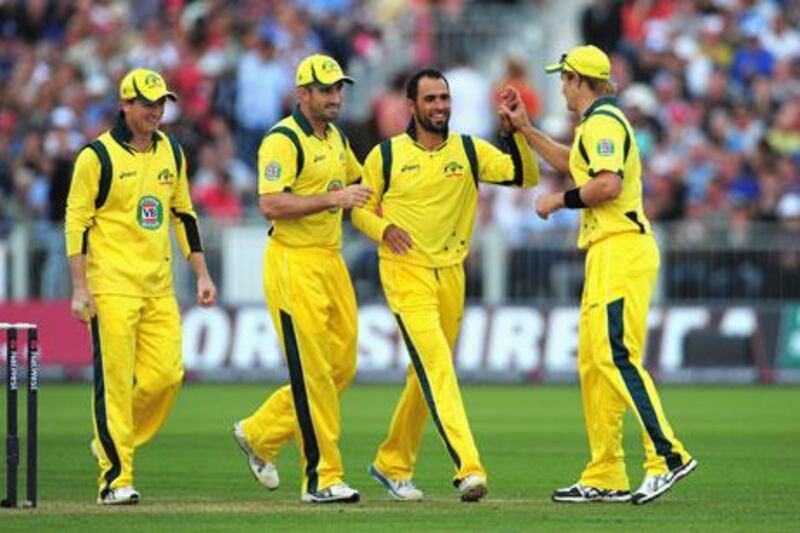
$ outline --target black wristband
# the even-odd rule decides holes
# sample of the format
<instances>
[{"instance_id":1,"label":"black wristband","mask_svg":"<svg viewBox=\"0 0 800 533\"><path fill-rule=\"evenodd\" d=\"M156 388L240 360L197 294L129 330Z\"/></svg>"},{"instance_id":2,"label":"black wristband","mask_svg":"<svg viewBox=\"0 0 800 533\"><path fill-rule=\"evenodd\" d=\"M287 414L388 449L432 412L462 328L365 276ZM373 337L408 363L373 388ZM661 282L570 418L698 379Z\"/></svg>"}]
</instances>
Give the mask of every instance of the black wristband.
<instances>
[{"instance_id":1,"label":"black wristband","mask_svg":"<svg viewBox=\"0 0 800 533\"><path fill-rule=\"evenodd\" d=\"M565 207L572 209L580 209L588 207L581 198L580 193L580 187L577 187L566 191L563 196Z\"/></svg>"}]
</instances>

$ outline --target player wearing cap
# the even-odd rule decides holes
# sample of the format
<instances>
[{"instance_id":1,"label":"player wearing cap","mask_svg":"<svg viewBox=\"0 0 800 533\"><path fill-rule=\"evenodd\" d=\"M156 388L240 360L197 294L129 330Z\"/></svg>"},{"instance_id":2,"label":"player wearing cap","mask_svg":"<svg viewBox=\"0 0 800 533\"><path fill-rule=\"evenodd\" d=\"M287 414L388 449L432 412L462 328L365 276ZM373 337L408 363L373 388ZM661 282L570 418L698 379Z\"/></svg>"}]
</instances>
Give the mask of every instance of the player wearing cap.
<instances>
[{"instance_id":1,"label":"player wearing cap","mask_svg":"<svg viewBox=\"0 0 800 533\"><path fill-rule=\"evenodd\" d=\"M248 457L249 467L258 481L270 490L278 487L279 479L275 464L280 447L297 435L303 468L302 500L310 503L357 502L361 496L343 481L344 471L338 445L340 432L339 397L354 378L356 367L357 311L355 296L348 272L340 253L342 210L364 205L371 192L359 184L361 168L344 133L332 123L339 117L345 83L353 83L333 58L312 54L297 66L296 79L298 105L292 114L276 124L264 137L258 155L260 210L272 224L265 254L264 285L267 303L288 366L290 384L278 390L250 417L234 424L234 437Z\"/></svg>"},{"instance_id":2,"label":"player wearing cap","mask_svg":"<svg viewBox=\"0 0 800 533\"><path fill-rule=\"evenodd\" d=\"M420 500L424 494L411 481L428 412L455 467L453 482L464 501L478 501L487 493L487 477L471 432L457 382L452 355L462 319L465 294L464 262L468 254L477 207L480 182L519 187L533 187L539 176L537 160L521 135L512 133L508 124L504 123L504 152L478 137L450 132L448 126L450 115L450 90L446 79L438 70L424 69L411 76L406 87L407 105L412 119L406 132L381 143L370 152L364 166L364 183L376 192L365 208L353 210L353 221L357 228L379 244L380 276L385 294L411 358L406 385L392 419L387 438L383 441L369 470L372 476L386 487L392 497L401 500Z\"/></svg>"},{"instance_id":3,"label":"player wearing cap","mask_svg":"<svg viewBox=\"0 0 800 533\"><path fill-rule=\"evenodd\" d=\"M150 440L165 422L181 384L183 375L180 318L172 283L172 261L169 221L173 222L180 248L197 275L197 303L207 307L215 302L217 292L205 266L196 216L191 203L183 153L175 138L158 130L167 99L176 99L157 72L138 68L126 74L120 85L120 111L112 128L87 145L77 156L67 206L65 229L67 250L73 283L72 314L90 323L94 365L94 437L91 448L100 466L98 503L105 504L137 504L140 494L133 488L133 458L135 449Z\"/></svg>"},{"instance_id":4,"label":"player wearing cap","mask_svg":"<svg viewBox=\"0 0 800 533\"><path fill-rule=\"evenodd\" d=\"M530 125L524 115L518 93L512 88L507 88L501 110L526 138L533 148L557 171L570 173L577 186L565 192L545 194L537 199L536 212L544 219L561 208L580 209L581 218L578 248L587 251L585 281L580 312L578 364L591 459L576 484L554 491L552 498L558 502L590 502L594 501L646 503L662 495L698 465L674 434L665 416L652 380L642 363L647 329L646 321L652 292L659 269L659 253L650 224L643 210L641 164L633 128L615 103L615 88L610 79L610 62L605 53L595 46L579 46L563 56L558 64L547 66L547 71L560 73L562 94L569 110L581 115L571 148L558 143ZM640 488L631 496L622 447L622 418L628 408L632 409L641 427L646 457L644 465L646 476Z\"/></svg>"}]
</instances>

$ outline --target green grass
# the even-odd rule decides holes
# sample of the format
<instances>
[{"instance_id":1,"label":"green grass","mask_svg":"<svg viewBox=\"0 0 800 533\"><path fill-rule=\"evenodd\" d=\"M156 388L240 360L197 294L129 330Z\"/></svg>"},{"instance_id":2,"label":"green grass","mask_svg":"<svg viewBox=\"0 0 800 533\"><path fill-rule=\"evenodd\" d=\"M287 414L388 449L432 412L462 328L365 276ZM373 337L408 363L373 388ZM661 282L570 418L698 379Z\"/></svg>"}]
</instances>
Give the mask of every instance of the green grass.
<instances>
[{"instance_id":1,"label":"green grass","mask_svg":"<svg viewBox=\"0 0 800 533\"><path fill-rule=\"evenodd\" d=\"M371 530L562 530L794 531L800 521L800 458L799 388L661 388L668 415L681 437L700 462L700 468L665 497L641 508L630 505L557 505L548 501L552 488L573 482L588 458L578 387L465 387L463 391L475 437L490 476L490 495L480 504L461 504L450 482L452 467L443 446L429 426L419 460L416 482L427 494L423 503L394 502L364 471L385 432L400 387L356 386L344 395L342 410L344 432L341 445L349 482L362 491L362 503L349 506L313 506L299 503L299 472L295 445L288 445L280 460L282 487L270 494L255 483L229 433L232 422L252 412L273 388L248 385L214 386L186 385L168 424L153 443L136 452L136 485L144 497L139 507L104 509L94 504L96 467L88 451L90 432L90 386L45 384L40 394L40 507L35 510L0 510L0 530L189 530L227 531L281 529L366 531ZM629 416L625 436L629 470L634 488L641 479L642 450L637 426Z\"/></svg>"}]
</instances>

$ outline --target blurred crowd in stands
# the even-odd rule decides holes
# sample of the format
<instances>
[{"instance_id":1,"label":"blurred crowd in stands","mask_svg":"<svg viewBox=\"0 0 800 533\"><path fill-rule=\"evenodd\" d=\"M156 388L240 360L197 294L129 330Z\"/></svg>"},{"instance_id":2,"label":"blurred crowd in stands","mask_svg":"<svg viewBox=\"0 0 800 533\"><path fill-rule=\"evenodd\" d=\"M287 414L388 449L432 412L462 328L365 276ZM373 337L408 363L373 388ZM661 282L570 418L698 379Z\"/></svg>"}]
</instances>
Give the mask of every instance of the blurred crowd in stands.
<instances>
[{"instance_id":1,"label":"blurred crowd in stands","mask_svg":"<svg viewBox=\"0 0 800 533\"><path fill-rule=\"evenodd\" d=\"M496 131L494 94L508 82L520 88L531 118L544 129L568 142L573 128L560 103L547 110L532 81L543 72L524 57L508 58L504 76L493 80L470 63L470 56L443 58L436 55L436 25L442 14L452 22L478 1L460 0L10 0L0 1L0 240L21 220L30 221L40 245L55 256L64 250L60 230L74 153L108 126L117 111L117 83L129 68L143 66L162 71L180 99L165 112L165 128L176 132L187 152L193 196L198 210L225 224L256 216L255 150L266 130L292 107L293 68L302 56L323 50L344 64L376 65L393 53L384 37L402 18L411 19L413 59L409 67L447 62L453 97L452 129L493 139ZM611 53L620 102L632 121L644 161L647 211L655 221L713 220L722 223L734 237L747 232L753 221L787 221L797 231L800 209L800 0L596 0L587 6L577 22L582 39ZM534 191L487 189L482 198L481 221L496 220L512 244L528 243L543 227L574 227L575 213L562 213L546 226L532 214ZM344 125L362 157L377 140L404 130L407 120L403 88L406 72L397 72L386 87L373 89L369 120ZM542 188L563 187L564 178L546 170ZM55 283L63 264L49 265ZM543 7L557 0L536 0Z\"/></svg>"}]
</instances>

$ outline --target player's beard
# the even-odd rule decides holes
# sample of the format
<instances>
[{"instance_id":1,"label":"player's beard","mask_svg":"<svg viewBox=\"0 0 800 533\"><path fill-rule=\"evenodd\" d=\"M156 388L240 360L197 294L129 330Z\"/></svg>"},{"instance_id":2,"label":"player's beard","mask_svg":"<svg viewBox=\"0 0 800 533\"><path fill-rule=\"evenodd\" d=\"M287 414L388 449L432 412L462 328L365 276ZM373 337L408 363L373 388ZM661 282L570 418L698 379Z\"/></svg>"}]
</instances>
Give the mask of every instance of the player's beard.
<instances>
[{"instance_id":1,"label":"player's beard","mask_svg":"<svg viewBox=\"0 0 800 533\"><path fill-rule=\"evenodd\" d=\"M449 110L445 112L445 120L440 124L436 124L425 116L419 113L416 113L416 121L419 127L431 133L443 135L448 131L450 112Z\"/></svg>"},{"instance_id":2,"label":"player's beard","mask_svg":"<svg viewBox=\"0 0 800 533\"><path fill-rule=\"evenodd\" d=\"M341 106L329 106L319 105L311 108L311 113L314 119L328 123L338 120L341 110Z\"/></svg>"}]
</instances>

